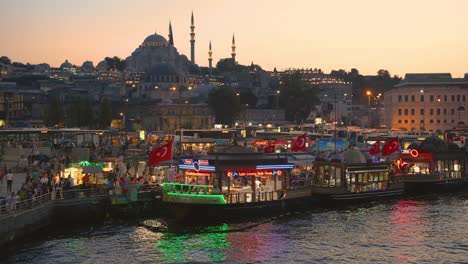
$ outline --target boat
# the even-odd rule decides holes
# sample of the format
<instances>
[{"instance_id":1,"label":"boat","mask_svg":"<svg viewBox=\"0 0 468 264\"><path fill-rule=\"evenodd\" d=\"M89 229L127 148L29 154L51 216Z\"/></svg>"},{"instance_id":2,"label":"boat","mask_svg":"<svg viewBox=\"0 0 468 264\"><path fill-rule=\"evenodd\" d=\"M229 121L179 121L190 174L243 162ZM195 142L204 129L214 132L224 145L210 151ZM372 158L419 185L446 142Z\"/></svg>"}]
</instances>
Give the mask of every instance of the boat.
<instances>
[{"instance_id":1,"label":"boat","mask_svg":"<svg viewBox=\"0 0 468 264\"><path fill-rule=\"evenodd\" d=\"M344 204L348 202L355 202L396 197L402 195L404 191L402 183L391 172L391 163L376 161L366 157L362 151L355 149L350 149L336 156L329 160L321 158L317 158L314 164L311 190L313 202L325 205L330 203L335 205Z\"/></svg>"},{"instance_id":2,"label":"boat","mask_svg":"<svg viewBox=\"0 0 468 264\"><path fill-rule=\"evenodd\" d=\"M467 168L468 156L466 151L453 144L449 146L438 138L430 137L423 141L420 146L409 149L405 152L400 154L396 161L397 175L404 184L405 191L409 194L428 194L442 192L450 192L468 189L468 179Z\"/></svg>"},{"instance_id":3,"label":"boat","mask_svg":"<svg viewBox=\"0 0 468 264\"><path fill-rule=\"evenodd\" d=\"M198 158L182 159L178 166L180 177L178 182L163 182L162 200L168 209L173 219L180 220L211 219L229 219L250 216L270 215L309 206L310 190L307 179L303 179L293 174L294 164L289 162L286 154L267 154L255 152L251 149L239 146L233 146Z\"/></svg>"}]
</instances>

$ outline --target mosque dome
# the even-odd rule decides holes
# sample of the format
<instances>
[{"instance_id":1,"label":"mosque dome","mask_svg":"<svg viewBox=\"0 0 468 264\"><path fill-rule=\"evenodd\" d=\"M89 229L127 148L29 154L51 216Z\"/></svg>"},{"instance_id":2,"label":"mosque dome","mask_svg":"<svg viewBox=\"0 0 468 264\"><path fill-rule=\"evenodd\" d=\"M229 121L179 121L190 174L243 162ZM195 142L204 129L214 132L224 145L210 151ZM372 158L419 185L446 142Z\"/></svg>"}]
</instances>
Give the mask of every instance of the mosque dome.
<instances>
[{"instance_id":1,"label":"mosque dome","mask_svg":"<svg viewBox=\"0 0 468 264\"><path fill-rule=\"evenodd\" d=\"M353 149L350 149L342 153L343 158L345 163L367 163L367 159L363 153L361 151Z\"/></svg>"},{"instance_id":2,"label":"mosque dome","mask_svg":"<svg viewBox=\"0 0 468 264\"><path fill-rule=\"evenodd\" d=\"M94 65L92 61L87 61L83 62L83 63L81 67L84 68L92 68L90 69L94 68Z\"/></svg>"},{"instance_id":3,"label":"mosque dome","mask_svg":"<svg viewBox=\"0 0 468 264\"><path fill-rule=\"evenodd\" d=\"M61 64L60 68L63 69L69 69L74 67L74 65L69 62L68 61L67 59L65 62Z\"/></svg>"},{"instance_id":4,"label":"mosque dome","mask_svg":"<svg viewBox=\"0 0 468 264\"><path fill-rule=\"evenodd\" d=\"M100 71L107 71L108 69L108 63L104 60L100 62L99 62L96 67L97 70Z\"/></svg>"},{"instance_id":5,"label":"mosque dome","mask_svg":"<svg viewBox=\"0 0 468 264\"><path fill-rule=\"evenodd\" d=\"M150 35L144 39L142 46L144 47L147 46L168 46L168 41L162 36L155 33L155 34Z\"/></svg>"}]
</instances>

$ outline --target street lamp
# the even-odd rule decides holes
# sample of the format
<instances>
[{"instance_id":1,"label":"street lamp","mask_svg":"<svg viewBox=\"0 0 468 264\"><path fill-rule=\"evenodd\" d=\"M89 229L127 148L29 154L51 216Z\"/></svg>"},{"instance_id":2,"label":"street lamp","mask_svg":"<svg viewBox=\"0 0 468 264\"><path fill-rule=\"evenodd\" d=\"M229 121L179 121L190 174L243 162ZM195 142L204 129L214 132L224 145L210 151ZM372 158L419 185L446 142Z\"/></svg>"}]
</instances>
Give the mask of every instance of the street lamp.
<instances>
[{"instance_id":1,"label":"street lamp","mask_svg":"<svg viewBox=\"0 0 468 264\"><path fill-rule=\"evenodd\" d=\"M371 100L370 102L372 93L369 89L368 91L367 89L366 94L368 97L368 117L369 127L371 127Z\"/></svg>"},{"instance_id":2,"label":"street lamp","mask_svg":"<svg viewBox=\"0 0 468 264\"><path fill-rule=\"evenodd\" d=\"M276 93L276 109L280 108L279 107L279 100L280 90L277 90Z\"/></svg>"},{"instance_id":3,"label":"street lamp","mask_svg":"<svg viewBox=\"0 0 468 264\"><path fill-rule=\"evenodd\" d=\"M426 113L425 106L425 101L426 101L424 97L424 91L422 88L420 91L421 95L421 99L423 102L423 108L422 115L423 113L422 125L420 130L425 130L425 111Z\"/></svg>"}]
</instances>

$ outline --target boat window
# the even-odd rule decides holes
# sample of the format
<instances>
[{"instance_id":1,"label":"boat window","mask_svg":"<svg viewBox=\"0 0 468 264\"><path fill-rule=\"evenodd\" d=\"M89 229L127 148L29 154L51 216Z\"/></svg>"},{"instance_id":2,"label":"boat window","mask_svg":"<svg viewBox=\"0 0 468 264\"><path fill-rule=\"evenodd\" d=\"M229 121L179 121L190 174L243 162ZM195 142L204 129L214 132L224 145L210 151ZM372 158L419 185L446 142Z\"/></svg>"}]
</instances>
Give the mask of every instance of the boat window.
<instances>
[{"instance_id":1,"label":"boat window","mask_svg":"<svg viewBox=\"0 0 468 264\"><path fill-rule=\"evenodd\" d=\"M330 187L334 187L335 185L335 176L336 178L335 169L337 167L333 166L330 166L330 170L329 174L330 176L329 181L329 185Z\"/></svg>"},{"instance_id":2,"label":"boat window","mask_svg":"<svg viewBox=\"0 0 468 264\"><path fill-rule=\"evenodd\" d=\"M341 169L340 167L336 167L335 173L336 177L335 180L336 178L336 186L341 186Z\"/></svg>"}]
</instances>

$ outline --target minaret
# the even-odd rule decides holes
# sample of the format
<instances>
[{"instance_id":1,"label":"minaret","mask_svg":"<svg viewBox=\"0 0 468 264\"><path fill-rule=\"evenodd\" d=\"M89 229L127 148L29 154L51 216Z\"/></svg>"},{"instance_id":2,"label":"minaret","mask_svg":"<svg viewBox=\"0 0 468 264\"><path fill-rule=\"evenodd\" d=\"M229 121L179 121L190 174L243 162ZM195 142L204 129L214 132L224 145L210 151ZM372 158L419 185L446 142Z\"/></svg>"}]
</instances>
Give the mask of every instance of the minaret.
<instances>
[{"instance_id":1,"label":"minaret","mask_svg":"<svg viewBox=\"0 0 468 264\"><path fill-rule=\"evenodd\" d=\"M191 37L191 41L190 39L191 47L191 61L194 65L195 63L195 35L194 28L195 30L194 19L193 12L192 10L191 21L191 27L190 25L191 31L190 35Z\"/></svg>"},{"instance_id":2,"label":"minaret","mask_svg":"<svg viewBox=\"0 0 468 264\"><path fill-rule=\"evenodd\" d=\"M232 44L232 51L231 55L234 62L235 63L236 61L235 56L236 58L236 54L235 49L236 51L235 38L233 33Z\"/></svg>"},{"instance_id":3,"label":"minaret","mask_svg":"<svg viewBox=\"0 0 468 264\"><path fill-rule=\"evenodd\" d=\"M172 30L171 21L169 23L169 45L172 45L173 47L174 43L173 38L173 34Z\"/></svg>"},{"instance_id":4,"label":"minaret","mask_svg":"<svg viewBox=\"0 0 468 264\"><path fill-rule=\"evenodd\" d=\"M208 59L209 63L209 67L211 70L212 66L212 59L213 61L212 54L212 49L211 42L210 40L209 47L209 53L208 51L209 57Z\"/></svg>"}]
</instances>

